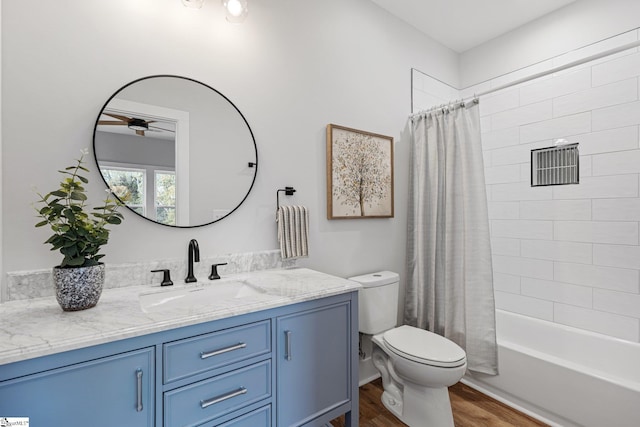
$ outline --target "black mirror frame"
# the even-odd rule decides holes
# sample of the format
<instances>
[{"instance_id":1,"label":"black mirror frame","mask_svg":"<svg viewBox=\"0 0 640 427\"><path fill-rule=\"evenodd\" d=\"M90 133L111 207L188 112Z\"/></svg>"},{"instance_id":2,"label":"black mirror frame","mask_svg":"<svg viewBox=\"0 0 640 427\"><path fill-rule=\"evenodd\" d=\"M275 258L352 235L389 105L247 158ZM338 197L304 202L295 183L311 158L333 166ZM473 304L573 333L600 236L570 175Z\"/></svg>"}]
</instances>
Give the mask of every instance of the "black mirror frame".
<instances>
[{"instance_id":1,"label":"black mirror frame","mask_svg":"<svg viewBox=\"0 0 640 427\"><path fill-rule=\"evenodd\" d=\"M249 188L240 202L230 212L223 216L210 222L201 224L184 226L166 224L155 221L139 213L123 204L130 211L150 222L160 225L173 228L194 228L207 226L220 221L229 216L239 208L246 200L254 186L258 172L258 152L254 134L248 122L243 114L231 100L219 91L208 85L194 79L182 76L165 74L153 75L140 78L130 82L121 87L109 97L98 113L94 126L93 137L93 150L94 160L104 184L109 188L109 186L101 172L96 153L96 135L98 124L103 111L111 101L115 97L122 91L135 83L153 78L163 78L170 77L190 81L203 86L215 92L227 101L237 112L241 116L249 131L253 143L255 154L255 162L250 162L249 167L255 168L253 179Z\"/></svg>"}]
</instances>

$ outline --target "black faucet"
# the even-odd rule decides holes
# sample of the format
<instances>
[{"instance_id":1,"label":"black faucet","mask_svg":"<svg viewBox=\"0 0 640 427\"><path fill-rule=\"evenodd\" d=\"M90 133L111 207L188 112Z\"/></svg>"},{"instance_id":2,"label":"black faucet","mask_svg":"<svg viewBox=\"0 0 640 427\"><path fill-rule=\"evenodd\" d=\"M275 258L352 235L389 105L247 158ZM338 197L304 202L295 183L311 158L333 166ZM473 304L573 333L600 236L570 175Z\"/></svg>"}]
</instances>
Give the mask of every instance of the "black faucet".
<instances>
[{"instance_id":1,"label":"black faucet","mask_svg":"<svg viewBox=\"0 0 640 427\"><path fill-rule=\"evenodd\" d=\"M188 251L188 273L185 279L185 283L198 282L193 273L193 265L194 261L199 263L200 259L200 256L198 243L194 238L189 242Z\"/></svg>"}]
</instances>

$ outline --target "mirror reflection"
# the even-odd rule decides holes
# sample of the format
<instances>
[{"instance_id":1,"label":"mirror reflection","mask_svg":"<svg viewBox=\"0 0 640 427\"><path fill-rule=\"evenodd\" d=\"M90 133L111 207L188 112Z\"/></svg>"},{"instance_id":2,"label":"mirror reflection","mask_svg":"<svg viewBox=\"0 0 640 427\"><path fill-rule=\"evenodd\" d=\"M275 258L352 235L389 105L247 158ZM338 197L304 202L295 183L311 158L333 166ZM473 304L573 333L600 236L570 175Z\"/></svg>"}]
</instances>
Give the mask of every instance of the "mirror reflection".
<instances>
[{"instance_id":1,"label":"mirror reflection","mask_svg":"<svg viewBox=\"0 0 640 427\"><path fill-rule=\"evenodd\" d=\"M257 170L257 149L252 132L245 118L232 102L213 88L191 79L177 76L150 76L127 84L113 95L106 103L98 117L94 131L94 150L96 161L105 182L130 210L148 219L164 225L190 227L205 225L219 220L231 214L245 200L253 185Z\"/></svg>"}]
</instances>

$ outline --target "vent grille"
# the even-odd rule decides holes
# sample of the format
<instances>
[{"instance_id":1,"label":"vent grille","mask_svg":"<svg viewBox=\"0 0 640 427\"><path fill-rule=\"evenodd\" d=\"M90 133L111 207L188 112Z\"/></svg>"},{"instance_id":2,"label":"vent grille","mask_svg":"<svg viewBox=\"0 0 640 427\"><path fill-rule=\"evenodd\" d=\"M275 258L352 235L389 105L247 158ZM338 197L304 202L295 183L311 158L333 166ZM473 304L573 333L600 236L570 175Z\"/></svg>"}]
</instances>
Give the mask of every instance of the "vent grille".
<instances>
[{"instance_id":1,"label":"vent grille","mask_svg":"<svg viewBox=\"0 0 640 427\"><path fill-rule=\"evenodd\" d=\"M568 184L579 184L579 158L578 143L569 144L531 150L531 186L563 185Z\"/></svg>"}]
</instances>

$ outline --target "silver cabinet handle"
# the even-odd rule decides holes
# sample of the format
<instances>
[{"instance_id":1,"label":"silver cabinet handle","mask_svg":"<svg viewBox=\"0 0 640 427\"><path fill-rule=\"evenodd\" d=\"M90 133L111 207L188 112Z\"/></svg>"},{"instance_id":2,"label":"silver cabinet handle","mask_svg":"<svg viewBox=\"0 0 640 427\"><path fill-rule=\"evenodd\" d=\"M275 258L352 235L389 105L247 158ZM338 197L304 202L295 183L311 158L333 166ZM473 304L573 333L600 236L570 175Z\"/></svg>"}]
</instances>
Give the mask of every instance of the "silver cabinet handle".
<instances>
[{"instance_id":1,"label":"silver cabinet handle","mask_svg":"<svg viewBox=\"0 0 640 427\"><path fill-rule=\"evenodd\" d=\"M200 405L203 410L209 406L210 406L224 401L233 398L247 393L249 391L245 388L241 387L235 391L219 396L209 399L200 401Z\"/></svg>"},{"instance_id":2,"label":"silver cabinet handle","mask_svg":"<svg viewBox=\"0 0 640 427\"><path fill-rule=\"evenodd\" d=\"M292 338L292 331L287 330L286 332L285 330L285 359L288 361L292 360L292 346L291 342Z\"/></svg>"},{"instance_id":3,"label":"silver cabinet handle","mask_svg":"<svg viewBox=\"0 0 640 427\"><path fill-rule=\"evenodd\" d=\"M204 359L222 354L247 347L247 343L238 343L238 344L227 347L220 349L208 352L201 352L200 355L200 359Z\"/></svg>"},{"instance_id":4,"label":"silver cabinet handle","mask_svg":"<svg viewBox=\"0 0 640 427\"><path fill-rule=\"evenodd\" d=\"M141 412L143 409L142 383L143 372L141 369L137 369L136 371L137 385L137 403L136 408L137 412Z\"/></svg>"}]
</instances>

